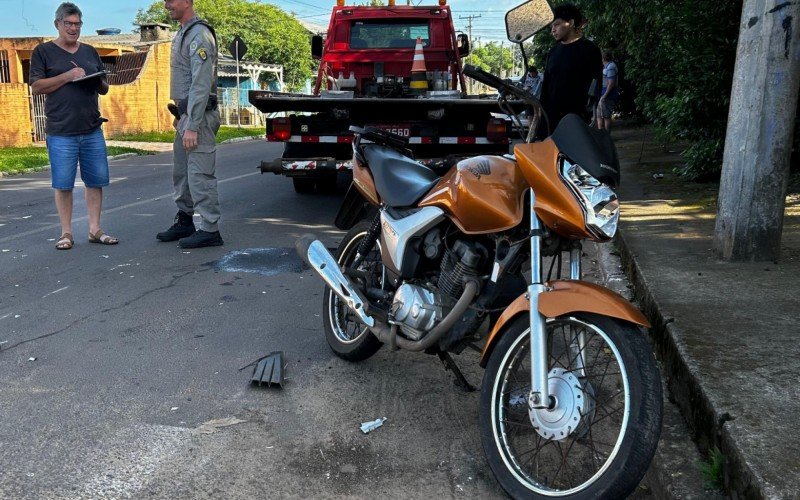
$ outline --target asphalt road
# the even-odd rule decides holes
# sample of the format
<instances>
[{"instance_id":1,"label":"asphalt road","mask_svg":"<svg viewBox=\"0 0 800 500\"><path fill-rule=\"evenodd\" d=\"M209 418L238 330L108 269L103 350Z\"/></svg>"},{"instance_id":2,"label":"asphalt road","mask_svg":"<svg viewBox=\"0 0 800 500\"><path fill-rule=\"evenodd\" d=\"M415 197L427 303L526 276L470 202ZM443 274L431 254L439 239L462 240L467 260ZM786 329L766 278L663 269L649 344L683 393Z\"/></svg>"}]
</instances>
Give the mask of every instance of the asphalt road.
<instances>
[{"instance_id":1,"label":"asphalt road","mask_svg":"<svg viewBox=\"0 0 800 500\"><path fill-rule=\"evenodd\" d=\"M353 365L336 358L327 347L320 322L322 283L301 265L292 248L295 238L313 231L331 248L343 235L331 225L341 199L331 195L298 196L287 179L255 170L260 161L280 154L276 147L257 141L220 146L217 154L225 246L187 251L155 239L155 234L171 224L176 210L171 199L171 154L113 160L111 186L106 189L102 228L122 240L116 247L88 243L83 188L75 188L74 249L60 252L53 247L60 232L47 173L0 178L0 498L26 499L131 498L505 498L484 460L477 424L478 394L459 391L435 357L383 349L367 361ZM249 363L277 349L285 352L286 383L283 389L250 386ZM472 383L479 386L482 374L476 353L467 352L455 359ZM365 436L359 429L360 423L386 417L385 425ZM224 420L233 424L209 433L207 422ZM584 261L587 276L597 272L589 258ZM645 483L635 497L649 496Z\"/></svg>"},{"instance_id":2,"label":"asphalt road","mask_svg":"<svg viewBox=\"0 0 800 500\"><path fill-rule=\"evenodd\" d=\"M171 197L171 154L112 161L112 185L105 190L103 229L121 239L119 246L89 245L82 188L75 189L75 248L58 252L54 247L59 230L47 173L0 178L0 498L251 498L267 495L283 498L417 498L504 497L484 460L477 427L477 394L458 391L435 357L383 350L366 362L351 365L334 357L325 344L320 317L322 284L301 267L291 248L297 235L313 231L332 247L342 235L331 224L339 202L336 196L297 196L286 178L256 172L257 163L279 152L258 141L220 146L218 156L224 247L188 251L155 240L155 233L171 225L175 210ZM250 387L248 363L276 349L285 353L287 383L283 389ZM482 374L474 352L457 359L476 386ZM198 429L204 422L233 417L245 421L207 434ZM360 423L386 416L384 426L364 436L359 429Z\"/></svg>"}]
</instances>

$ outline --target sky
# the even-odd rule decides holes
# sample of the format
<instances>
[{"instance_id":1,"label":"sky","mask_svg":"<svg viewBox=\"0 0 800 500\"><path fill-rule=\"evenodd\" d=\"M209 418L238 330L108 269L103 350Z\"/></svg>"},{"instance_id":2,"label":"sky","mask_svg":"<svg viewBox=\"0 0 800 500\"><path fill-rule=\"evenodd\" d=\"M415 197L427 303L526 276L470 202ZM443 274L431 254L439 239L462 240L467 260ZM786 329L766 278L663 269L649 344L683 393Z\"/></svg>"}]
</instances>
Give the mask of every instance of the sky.
<instances>
[{"instance_id":1,"label":"sky","mask_svg":"<svg viewBox=\"0 0 800 500\"><path fill-rule=\"evenodd\" d=\"M480 43L505 40L504 16L506 11L524 0L497 0L490 2L483 0L448 0L453 12L455 26L457 30L467 33L468 17L473 16L472 27L472 34ZM62 0L0 0L0 12L4 13L5 22L0 25L0 37L55 35L56 31L53 25L54 12ZM138 9L146 9L153 0L71 0L81 8L84 22L83 35L94 35L96 30L102 28L120 28L125 33L133 29L132 23ZM263 3L274 4L306 21L327 27L331 9L336 0L259 0ZM422 0L422 5L436 5L439 0ZM347 3L365 3L365 0L347 0ZM396 0L398 4L405 4L405 0ZM415 5L421 0L412 0Z\"/></svg>"}]
</instances>

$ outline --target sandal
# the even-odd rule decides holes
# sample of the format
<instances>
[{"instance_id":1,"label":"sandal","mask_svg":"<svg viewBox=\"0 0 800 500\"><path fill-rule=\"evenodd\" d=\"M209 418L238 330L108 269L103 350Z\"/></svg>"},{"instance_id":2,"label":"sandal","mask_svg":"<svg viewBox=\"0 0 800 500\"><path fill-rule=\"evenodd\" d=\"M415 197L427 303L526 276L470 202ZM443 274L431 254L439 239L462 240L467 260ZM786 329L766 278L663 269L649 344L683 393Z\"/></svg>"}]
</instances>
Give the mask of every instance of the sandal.
<instances>
[{"instance_id":1,"label":"sandal","mask_svg":"<svg viewBox=\"0 0 800 500\"><path fill-rule=\"evenodd\" d=\"M74 244L73 236L69 233L63 233L59 238L56 243L55 248L59 250L67 250L72 248Z\"/></svg>"},{"instance_id":2,"label":"sandal","mask_svg":"<svg viewBox=\"0 0 800 500\"><path fill-rule=\"evenodd\" d=\"M114 245L119 243L119 239L106 234L102 230L98 230L95 234L89 233L89 243L96 243L106 245Z\"/></svg>"}]
</instances>

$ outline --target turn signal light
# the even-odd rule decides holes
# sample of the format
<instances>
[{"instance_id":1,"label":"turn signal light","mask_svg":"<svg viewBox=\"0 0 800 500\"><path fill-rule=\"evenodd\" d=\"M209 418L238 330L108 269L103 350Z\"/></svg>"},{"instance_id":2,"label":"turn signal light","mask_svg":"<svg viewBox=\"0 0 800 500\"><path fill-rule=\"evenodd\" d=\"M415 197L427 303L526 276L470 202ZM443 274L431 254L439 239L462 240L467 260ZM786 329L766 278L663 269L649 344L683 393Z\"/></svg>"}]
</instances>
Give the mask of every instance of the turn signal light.
<instances>
[{"instance_id":1,"label":"turn signal light","mask_svg":"<svg viewBox=\"0 0 800 500\"><path fill-rule=\"evenodd\" d=\"M446 5L446 0L439 0L439 2L438 2L440 6L442 6Z\"/></svg>"},{"instance_id":2,"label":"turn signal light","mask_svg":"<svg viewBox=\"0 0 800 500\"><path fill-rule=\"evenodd\" d=\"M345 0L337 0L337 6L341 6L340 7L345 5Z\"/></svg>"},{"instance_id":3,"label":"turn signal light","mask_svg":"<svg viewBox=\"0 0 800 500\"><path fill-rule=\"evenodd\" d=\"M488 140L492 142L499 142L504 141L507 137L507 125L505 120L498 118L493 118L488 121L487 125L487 129L486 135Z\"/></svg>"},{"instance_id":4,"label":"turn signal light","mask_svg":"<svg viewBox=\"0 0 800 500\"><path fill-rule=\"evenodd\" d=\"M280 142L286 142L291 136L291 123L289 118L276 118L272 120L271 127L271 131L267 134L267 138L269 141Z\"/></svg>"}]
</instances>

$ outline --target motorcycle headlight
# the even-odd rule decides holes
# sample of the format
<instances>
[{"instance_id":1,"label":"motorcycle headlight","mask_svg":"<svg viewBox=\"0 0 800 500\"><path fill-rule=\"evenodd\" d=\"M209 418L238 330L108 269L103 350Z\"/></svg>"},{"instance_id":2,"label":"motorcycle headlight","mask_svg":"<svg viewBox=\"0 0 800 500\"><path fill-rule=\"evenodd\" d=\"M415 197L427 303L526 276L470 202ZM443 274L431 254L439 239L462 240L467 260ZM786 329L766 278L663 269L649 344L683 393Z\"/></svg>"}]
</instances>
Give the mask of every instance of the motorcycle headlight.
<instances>
[{"instance_id":1,"label":"motorcycle headlight","mask_svg":"<svg viewBox=\"0 0 800 500\"><path fill-rule=\"evenodd\" d=\"M588 230L599 239L606 240L612 239L618 227L619 213L619 203L617 195L612 188L596 179L579 166L562 157L561 161L560 172L563 178L576 196L582 207L585 215L585 222Z\"/></svg>"}]
</instances>

